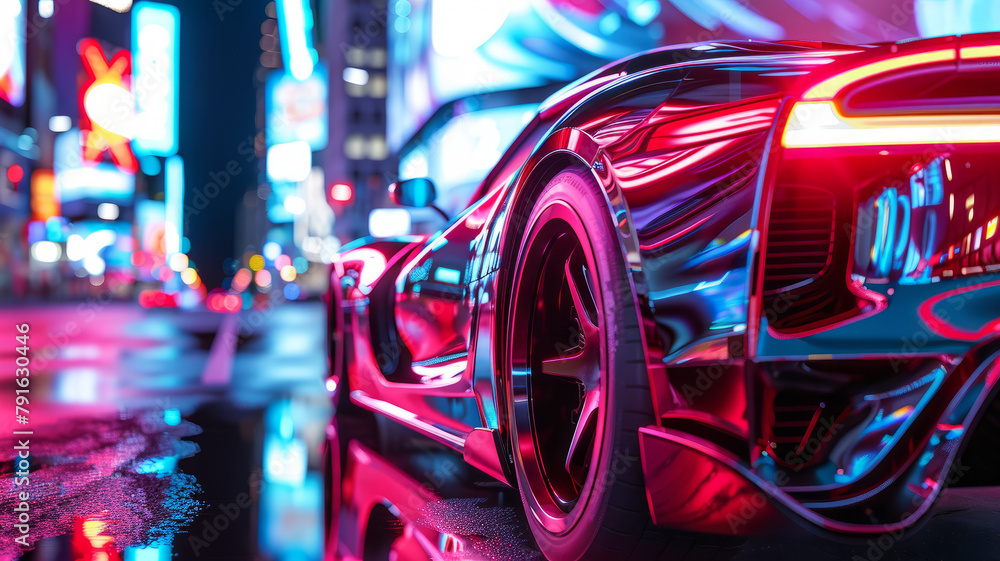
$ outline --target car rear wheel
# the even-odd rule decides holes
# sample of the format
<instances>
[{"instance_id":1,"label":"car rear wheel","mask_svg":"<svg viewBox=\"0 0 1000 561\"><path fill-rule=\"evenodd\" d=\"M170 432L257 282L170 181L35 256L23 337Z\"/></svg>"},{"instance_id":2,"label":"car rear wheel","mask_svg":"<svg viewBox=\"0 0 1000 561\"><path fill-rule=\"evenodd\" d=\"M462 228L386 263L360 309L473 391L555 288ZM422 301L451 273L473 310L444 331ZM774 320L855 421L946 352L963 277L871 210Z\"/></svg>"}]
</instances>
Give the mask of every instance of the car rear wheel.
<instances>
[{"instance_id":1,"label":"car rear wheel","mask_svg":"<svg viewBox=\"0 0 1000 561\"><path fill-rule=\"evenodd\" d=\"M602 195L584 170L570 169L555 176L540 194L528 219L515 270L508 339L509 389L508 401L515 472L531 529L542 552L551 559L597 559L622 558L634 549L649 522L639 459L638 428L655 423L635 304L615 228Z\"/></svg>"},{"instance_id":2,"label":"car rear wheel","mask_svg":"<svg viewBox=\"0 0 1000 561\"><path fill-rule=\"evenodd\" d=\"M667 531L654 527L649 515L640 459L638 429L655 423L636 304L615 226L604 197L587 169L568 169L555 176L540 193L528 218L516 261L505 342L507 371L505 383L514 471L530 529L542 553L551 560L616 559L725 560L737 553L742 539Z\"/></svg>"}]
</instances>

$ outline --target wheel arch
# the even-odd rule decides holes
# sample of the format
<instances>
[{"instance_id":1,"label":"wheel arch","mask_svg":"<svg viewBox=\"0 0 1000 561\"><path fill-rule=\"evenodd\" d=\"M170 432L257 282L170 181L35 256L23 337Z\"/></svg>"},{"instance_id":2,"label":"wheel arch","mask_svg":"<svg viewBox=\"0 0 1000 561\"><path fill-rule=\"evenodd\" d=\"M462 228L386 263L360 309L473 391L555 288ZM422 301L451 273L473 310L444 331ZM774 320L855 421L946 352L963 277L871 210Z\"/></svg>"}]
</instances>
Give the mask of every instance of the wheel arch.
<instances>
[{"instance_id":1,"label":"wheel arch","mask_svg":"<svg viewBox=\"0 0 1000 561\"><path fill-rule=\"evenodd\" d=\"M500 232L494 299L496 304L492 350L494 378L493 387L499 426L498 452L508 483L517 486L513 476L512 454L504 374L507 370L506 357L509 305L513 287L513 267L511 260L515 259L535 200L551 179L570 168L586 169L593 180L591 185L603 193L608 212L619 233L618 239L622 257L625 261L633 296L640 294L644 285L639 264L638 243L624 196L612 176L610 158L600 145L586 132L575 128L564 128L551 133L528 160L510 189L504 209L495 226ZM638 305L639 299L635 298L636 312L641 322L645 316L643 307ZM645 349L647 336L640 330Z\"/></svg>"}]
</instances>

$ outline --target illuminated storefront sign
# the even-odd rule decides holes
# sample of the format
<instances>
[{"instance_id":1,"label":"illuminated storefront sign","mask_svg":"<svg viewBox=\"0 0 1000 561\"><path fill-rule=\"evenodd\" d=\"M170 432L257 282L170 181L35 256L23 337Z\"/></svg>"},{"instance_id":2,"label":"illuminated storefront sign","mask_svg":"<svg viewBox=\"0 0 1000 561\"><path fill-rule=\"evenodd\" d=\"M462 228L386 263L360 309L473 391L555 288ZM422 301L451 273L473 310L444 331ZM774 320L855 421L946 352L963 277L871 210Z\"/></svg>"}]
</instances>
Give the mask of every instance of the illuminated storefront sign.
<instances>
[{"instance_id":1,"label":"illuminated storefront sign","mask_svg":"<svg viewBox=\"0 0 1000 561\"><path fill-rule=\"evenodd\" d=\"M269 146L296 141L305 141L313 151L323 149L328 143L327 71L319 64L313 73L304 80L298 80L294 76L280 71L272 73L267 80L266 89L266 103L267 123L266 138Z\"/></svg>"},{"instance_id":2,"label":"illuminated storefront sign","mask_svg":"<svg viewBox=\"0 0 1000 561\"><path fill-rule=\"evenodd\" d=\"M73 224L67 242L66 256L70 261L77 262L91 275L103 275L107 269L118 270L131 267L131 258L134 247L132 235L132 224L123 220L111 223L100 221L84 221Z\"/></svg>"},{"instance_id":3,"label":"illuminated storefront sign","mask_svg":"<svg viewBox=\"0 0 1000 561\"><path fill-rule=\"evenodd\" d=\"M21 106L25 98L25 12L24 0L0 0L0 58L0 98L14 106Z\"/></svg>"},{"instance_id":4,"label":"illuminated storefront sign","mask_svg":"<svg viewBox=\"0 0 1000 561\"><path fill-rule=\"evenodd\" d=\"M137 153L149 155L168 156L175 154L178 148L178 106L179 10L172 6L149 2L138 2L132 12L132 26L133 32L132 49L134 54L133 83L136 107L136 123L133 147Z\"/></svg>"},{"instance_id":5,"label":"illuminated storefront sign","mask_svg":"<svg viewBox=\"0 0 1000 561\"><path fill-rule=\"evenodd\" d=\"M267 151L266 171L268 179L273 182L289 182L294 183L307 179L312 167L312 152L310 146L305 141L297 141L271 146Z\"/></svg>"},{"instance_id":6,"label":"illuminated storefront sign","mask_svg":"<svg viewBox=\"0 0 1000 561\"><path fill-rule=\"evenodd\" d=\"M122 171L134 174L138 169L138 164L130 146L130 141L134 136L135 115L134 110L135 102L130 88L131 58L127 51L119 51L109 61L100 45L95 39L83 39L80 44L80 53L88 78L80 89L81 127L83 134L83 161L91 163L101 162L104 154L108 153L115 164Z\"/></svg>"},{"instance_id":7,"label":"illuminated storefront sign","mask_svg":"<svg viewBox=\"0 0 1000 561\"><path fill-rule=\"evenodd\" d=\"M135 221L138 227L139 245L140 249L151 256L159 257L161 262L165 260L167 231L165 203L163 201L149 200L137 201L135 212Z\"/></svg>"},{"instance_id":8,"label":"illuminated storefront sign","mask_svg":"<svg viewBox=\"0 0 1000 561\"><path fill-rule=\"evenodd\" d=\"M302 202L302 212L293 212L294 218L293 236L295 243L303 252L304 256L312 261L321 262L329 262L329 258L324 261L324 246L329 247L329 242L333 241L332 234L335 217L333 211L326 202L324 173L321 168L313 167L306 180L299 183L297 193L294 197ZM288 208L288 198L285 207Z\"/></svg>"},{"instance_id":9,"label":"illuminated storefront sign","mask_svg":"<svg viewBox=\"0 0 1000 561\"><path fill-rule=\"evenodd\" d=\"M31 220L44 221L60 215L61 209L55 185L55 176L53 170L39 169L32 172L30 189L31 193Z\"/></svg>"}]
</instances>

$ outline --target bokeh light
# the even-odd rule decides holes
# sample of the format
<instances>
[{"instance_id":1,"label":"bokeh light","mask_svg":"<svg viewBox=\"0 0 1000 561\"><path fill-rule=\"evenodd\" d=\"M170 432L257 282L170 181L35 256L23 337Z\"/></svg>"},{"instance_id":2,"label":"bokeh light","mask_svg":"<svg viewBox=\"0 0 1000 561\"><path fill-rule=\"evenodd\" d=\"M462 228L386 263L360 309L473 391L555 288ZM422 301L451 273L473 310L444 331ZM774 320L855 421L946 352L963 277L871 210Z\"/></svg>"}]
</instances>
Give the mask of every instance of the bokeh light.
<instances>
[{"instance_id":1,"label":"bokeh light","mask_svg":"<svg viewBox=\"0 0 1000 561\"><path fill-rule=\"evenodd\" d=\"M198 280L198 275L196 271L192 268L186 268L181 273L181 279L185 284L190 285L195 284Z\"/></svg>"},{"instance_id":2,"label":"bokeh light","mask_svg":"<svg viewBox=\"0 0 1000 561\"><path fill-rule=\"evenodd\" d=\"M186 254L180 253L176 253L171 255L169 259L169 266L173 271L178 272L184 271L189 265L189 260Z\"/></svg>"},{"instance_id":3,"label":"bokeh light","mask_svg":"<svg viewBox=\"0 0 1000 561\"><path fill-rule=\"evenodd\" d=\"M253 273L249 269L241 268L236 273L232 279L230 289L236 292L241 292L247 288L253 277Z\"/></svg>"},{"instance_id":4,"label":"bokeh light","mask_svg":"<svg viewBox=\"0 0 1000 561\"><path fill-rule=\"evenodd\" d=\"M256 272L254 279L259 288L266 288L270 286L271 282L271 275L269 271L265 270L260 270Z\"/></svg>"},{"instance_id":5,"label":"bokeh light","mask_svg":"<svg viewBox=\"0 0 1000 561\"><path fill-rule=\"evenodd\" d=\"M309 263L304 257L296 257L293 261L293 265L298 273L301 274L305 273L308 269Z\"/></svg>"},{"instance_id":6,"label":"bokeh light","mask_svg":"<svg viewBox=\"0 0 1000 561\"><path fill-rule=\"evenodd\" d=\"M10 182L14 183L18 183L23 179L24 175L23 168L19 165L15 164L10 166L7 170L7 178Z\"/></svg>"},{"instance_id":7,"label":"bokeh light","mask_svg":"<svg viewBox=\"0 0 1000 561\"><path fill-rule=\"evenodd\" d=\"M270 241L265 243L263 247L263 255L266 259L273 260L281 254L281 245L274 241Z\"/></svg>"},{"instance_id":8,"label":"bokeh light","mask_svg":"<svg viewBox=\"0 0 1000 561\"><path fill-rule=\"evenodd\" d=\"M259 255L254 255L249 259L248 264L252 271L259 271L263 269L265 265L265 260L263 256L258 254Z\"/></svg>"}]
</instances>

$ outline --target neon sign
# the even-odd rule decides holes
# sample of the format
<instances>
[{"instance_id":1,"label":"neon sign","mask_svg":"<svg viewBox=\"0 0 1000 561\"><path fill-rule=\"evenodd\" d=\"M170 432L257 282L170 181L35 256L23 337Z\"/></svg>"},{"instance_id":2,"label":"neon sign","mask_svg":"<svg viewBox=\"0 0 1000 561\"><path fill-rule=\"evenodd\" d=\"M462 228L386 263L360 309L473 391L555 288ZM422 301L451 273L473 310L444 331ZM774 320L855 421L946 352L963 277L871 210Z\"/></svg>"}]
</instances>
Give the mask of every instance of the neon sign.
<instances>
[{"instance_id":1,"label":"neon sign","mask_svg":"<svg viewBox=\"0 0 1000 561\"><path fill-rule=\"evenodd\" d=\"M80 44L80 55L88 77L80 89L81 124L84 162L97 164L107 152L116 166L124 172L134 174L138 169L138 164L129 144L134 135L134 99L130 87L131 57L128 51L119 51L109 61L98 42L93 39L83 39Z\"/></svg>"},{"instance_id":2,"label":"neon sign","mask_svg":"<svg viewBox=\"0 0 1000 561\"><path fill-rule=\"evenodd\" d=\"M173 6L148 2L138 2L132 12L133 39L131 48L134 54L133 69L137 125L135 129L134 148L137 153L161 156L170 156L177 153L178 73L179 45L178 40L179 10Z\"/></svg>"},{"instance_id":3,"label":"neon sign","mask_svg":"<svg viewBox=\"0 0 1000 561\"><path fill-rule=\"evenodd\" d=\"M277 0L276 4L277 8L282 55L284 64L292 76L298 80L304 80L312 75L317 59L317 53L313 47L312 36L314 22L312 11L308 2L304 0Z\"/></svg>"}]
</instances>

